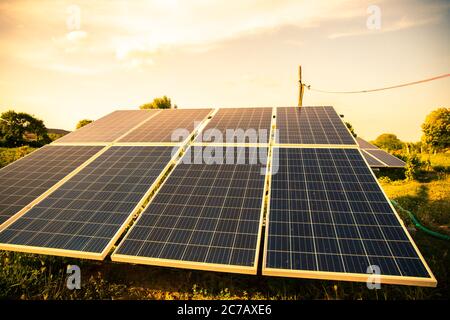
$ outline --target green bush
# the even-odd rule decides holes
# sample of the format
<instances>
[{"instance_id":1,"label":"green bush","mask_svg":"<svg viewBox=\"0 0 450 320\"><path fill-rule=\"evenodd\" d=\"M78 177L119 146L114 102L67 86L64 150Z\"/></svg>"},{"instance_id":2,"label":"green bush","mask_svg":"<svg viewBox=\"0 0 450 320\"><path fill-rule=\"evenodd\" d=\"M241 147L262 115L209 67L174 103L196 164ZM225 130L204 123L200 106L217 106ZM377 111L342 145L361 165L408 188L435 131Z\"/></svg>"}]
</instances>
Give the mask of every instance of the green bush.
<instances>
[{"instance_id":1,"label":"green bush","mask_svg":"<svg viewBox=\"0 0 450 320\"><path fill-rule=\"evenodd\" d=\"M35 148L32 148L28 146L21 146L23 147L13 148L0 148L0 168L5 166L12 162L21 158L35 150Z\"/></svg>"},{"instance_id":2,"label":"green bush","mask_svg":"<svg viewBox=\"0 0 450 320\"><path fill-rule=\"evenodd\" d=\"M419 158L416 154L411 154L407 157L405 169L405 174L406 180L413 180L417 178L419 171L422 167L422 163Z\"/></svg>"},{"instance_id":3,"label":"green bush","mask_svg":"<svg viewBox=\"0 0 450 320\"><path fill-rule=\"evenodd\" d=\"M378 180L382 183L389 183L393 181L389 178L391 177L385 176L380 176Z\"/></svg>"}]
</instances>

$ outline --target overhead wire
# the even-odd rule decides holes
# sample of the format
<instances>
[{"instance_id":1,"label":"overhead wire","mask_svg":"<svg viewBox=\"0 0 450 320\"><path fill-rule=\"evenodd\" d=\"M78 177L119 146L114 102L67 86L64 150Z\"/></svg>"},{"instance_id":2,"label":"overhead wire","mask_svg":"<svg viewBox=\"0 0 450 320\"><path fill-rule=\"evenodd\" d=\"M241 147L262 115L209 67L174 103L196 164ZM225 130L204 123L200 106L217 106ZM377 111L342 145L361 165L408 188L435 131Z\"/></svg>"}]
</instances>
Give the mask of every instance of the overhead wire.
<instances>
[{"instance_id":1,"label":"overhead wire","mask_svg":"<svg viewBox=\"0 0 450 320\"><path fill-rule=\"evenodd\" d=\"M450 76L450 73L446 73L448 74L444 74L430 78L420 80L401 84L390 86L372 89L363 90L351 91L334 91L318 89L315 88L310 85L304 85L307 89L313 91L322 93L341 94L351 94L366 93L387 90L414 85L418 84L432 81L448 77Z\"/></svg>"}]
</instances>

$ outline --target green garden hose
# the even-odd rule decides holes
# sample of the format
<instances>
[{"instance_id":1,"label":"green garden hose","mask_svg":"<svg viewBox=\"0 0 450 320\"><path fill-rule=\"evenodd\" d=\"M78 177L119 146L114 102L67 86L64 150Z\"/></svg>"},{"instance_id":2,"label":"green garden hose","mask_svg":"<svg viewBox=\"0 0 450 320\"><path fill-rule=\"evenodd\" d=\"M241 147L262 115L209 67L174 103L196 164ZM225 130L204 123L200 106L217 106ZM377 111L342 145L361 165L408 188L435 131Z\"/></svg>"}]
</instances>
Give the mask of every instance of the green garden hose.
<instances>
[{"instance_id":1,"label":"green garden hose","mask_svg":"<svg viewBox=\"0 0 450 320\"><path fill-rule=\"evenodd\" d=\"M430 235L440 239L449 241L450 240L450 236L448 235L442 234L431 230L422 225L412 212L403 208L397 201L393 200L391 200L392 204L397 207L402 211L407 213L409 217L415 226L417 228Z\"/></svg>"}]
</instances>

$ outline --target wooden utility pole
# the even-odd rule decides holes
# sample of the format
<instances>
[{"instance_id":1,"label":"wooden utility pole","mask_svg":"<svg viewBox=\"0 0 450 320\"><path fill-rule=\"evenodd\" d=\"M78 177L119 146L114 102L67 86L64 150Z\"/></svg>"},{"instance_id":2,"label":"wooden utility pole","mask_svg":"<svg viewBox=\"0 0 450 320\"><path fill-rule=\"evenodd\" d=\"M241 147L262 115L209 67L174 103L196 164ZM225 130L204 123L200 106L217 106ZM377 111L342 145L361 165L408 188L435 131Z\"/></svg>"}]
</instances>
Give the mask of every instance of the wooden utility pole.
<instances>
[{"instance_id":1,"label":"wooden utility pole","mask_svg":"<svg viewBox=\"0 0 450 320\"><path fill-rule=\"evenodd\" d=\"M304 90L304 86L302 82L302 69L300 64L299 69L299 94L298 107L302 107L302 103Z\"/></svg>"}]
</instances>

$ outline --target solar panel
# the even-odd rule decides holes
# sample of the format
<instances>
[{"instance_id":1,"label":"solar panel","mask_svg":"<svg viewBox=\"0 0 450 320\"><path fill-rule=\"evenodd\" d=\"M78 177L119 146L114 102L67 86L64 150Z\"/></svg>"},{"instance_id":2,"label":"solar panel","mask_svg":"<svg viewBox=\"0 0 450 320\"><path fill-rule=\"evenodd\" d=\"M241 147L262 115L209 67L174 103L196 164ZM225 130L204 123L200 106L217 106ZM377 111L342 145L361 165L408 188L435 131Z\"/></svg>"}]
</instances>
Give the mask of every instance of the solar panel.
<instances>
[{"instance_id":1,"label":"solar panel","mask_svg":"<svg viewBox=\"0 0 450 320\"><path fill-rule=\"evenodd\" d=\"M366 152L365 150L361 150L361 152L363 156L371 168L380 168L385 167L387 166L383 163L379 161L371 155Z\"/></svg>"},{"instance_id":2,"label":"solar panel","mask_svg":"<svg viewBox=\"0 0 450 320\"><path fill-rule=\"evenodd\" d=\"M356 137L356 140L358 144L361 149L379 149L379 148L373 145L367 141L359 137Z\"/></svg>"},{"instance_id":3,"label":"solar panel","mask_svg":"<svg viewBox=\"0 0 450 320\"><path fill-rule=\"evenodd\" d=\"M272 178L266 242L266 255L262 274L325 279L364 281L368 280L367 267L373 265L379 266L381 274L380 282L431 286L436 285L436 281L387 199L370 170L366 165L357 149L293 148L274 148L273 156L278 159L278 169Z\"/></svg>"},{"instance_id":4,"label":"solar panel","mask_svg":"<svg viewBox=\"0 0 450 320\"><path fill-rule=\"evenodd\" d=\"M172 147L126 146L116 146L108 149L83 169L0 233L0 249L98 259L103 259L114 242L131 217L132 213L171 159Z\"/></svg>"},{"instance_id":5,"label":"solar panel","mask_svg":"<svg viewBox=\"0 0 450 320\"><path fill-rule=\"evenodd\" d=\"M276 125L278 130L278 134L276 142L280 144L294 144L337 145L354 145L356 144L353 138L336 112L333 107L283 107L277 109L277 116Z\"/></svg>"},{"instance_id":6,"label":"solar panel","mask_svg":"<svg viewBox=\"0 0 450 320\"><path fill-rule=\"evenodd\" d=\"M272 117L272 108L227 108L223 109L220 109L210 121L199 137L197 138L197 142L202 142L249 143L267 143L269 140ZM220 134L223 140L221 141L217 141L216 133ZM227 139L227 132L231 136ZM257 139L252 140L253 136Z\"/></svg>"},{"instance_id":7,"label":"solar panel","mask_svg":"<svg viewBox=\"0 0 450 320\"><path fill-rule=\"evenodd\" d=\"M394 167L401 168L405 167L406 163L398 158L383 150L373 145L359 137L356 138L359 147L364 151L362 153L368 162L371 167Z\"/></svg>"},{"instance_id":8,"label":"solar panel","mask_svg":"<svg viewBox=\"0 0 450 320\"><path fill-rule=\"evenodd\" d=\"M100 146L46 146L19 160L14 162L0 170L0 225L17 213L78 167L103 148Z\"/></svg>"},{"instance_id":9,"label":"solar panel","mask_svg":"<svg viewBox=\"0 0 450 320\"><path fill-rule=\"evenodd\" d=\"M405 162L392 155L388 153L383 150L379 149L380 150L365 150L365 151L378 160L384 163L389 167L403 167L407 164Z\"/></svg>"},{"instance_id":10,"label":"solar panel","mask_svg":"<svg viewBox=\"0 0 450 320\"><path fill-rule=\"evenodd\" d=\"M142 122L156 114L160 110L120 110L111 113L106 116L87 125L71 133L70 133L55 141L55 143L85 143L106 142L104 143L112 142L117 139Z\"/></svg>"},{"instance_id":11,"label":"solar panel","mask_svg":"<svg viewBox=\"0 0 450 320\"><path fill-rule=\"evenodd\" d=\"M154 117L118 141L121 142L179 142L179 134L186 132L192 132L199 124L211 111L211 109L170 109L166 110L162 110ZM187 139L186 135L183 139Z\"/></svg>"},{"instance_id":12,"label":"solar panel","mask_svg":"<svg viewBox=\"0 0 450 320\"><path fill-rule=\"evenodd\" d=\"M190 149L165 182L149 205L138 219L112 256L112 261L118 261L208 270L256 274L257 260L262 220L262 209L265 181L265 171L267 148L195 147L197 150ZM207 155L209 148L213 148L223 163L212 163L213 158ZM203 153L204 163L195 164L195 158ZM191 163L184 163L188 158Z\"/></svg>"}]
</instances>

